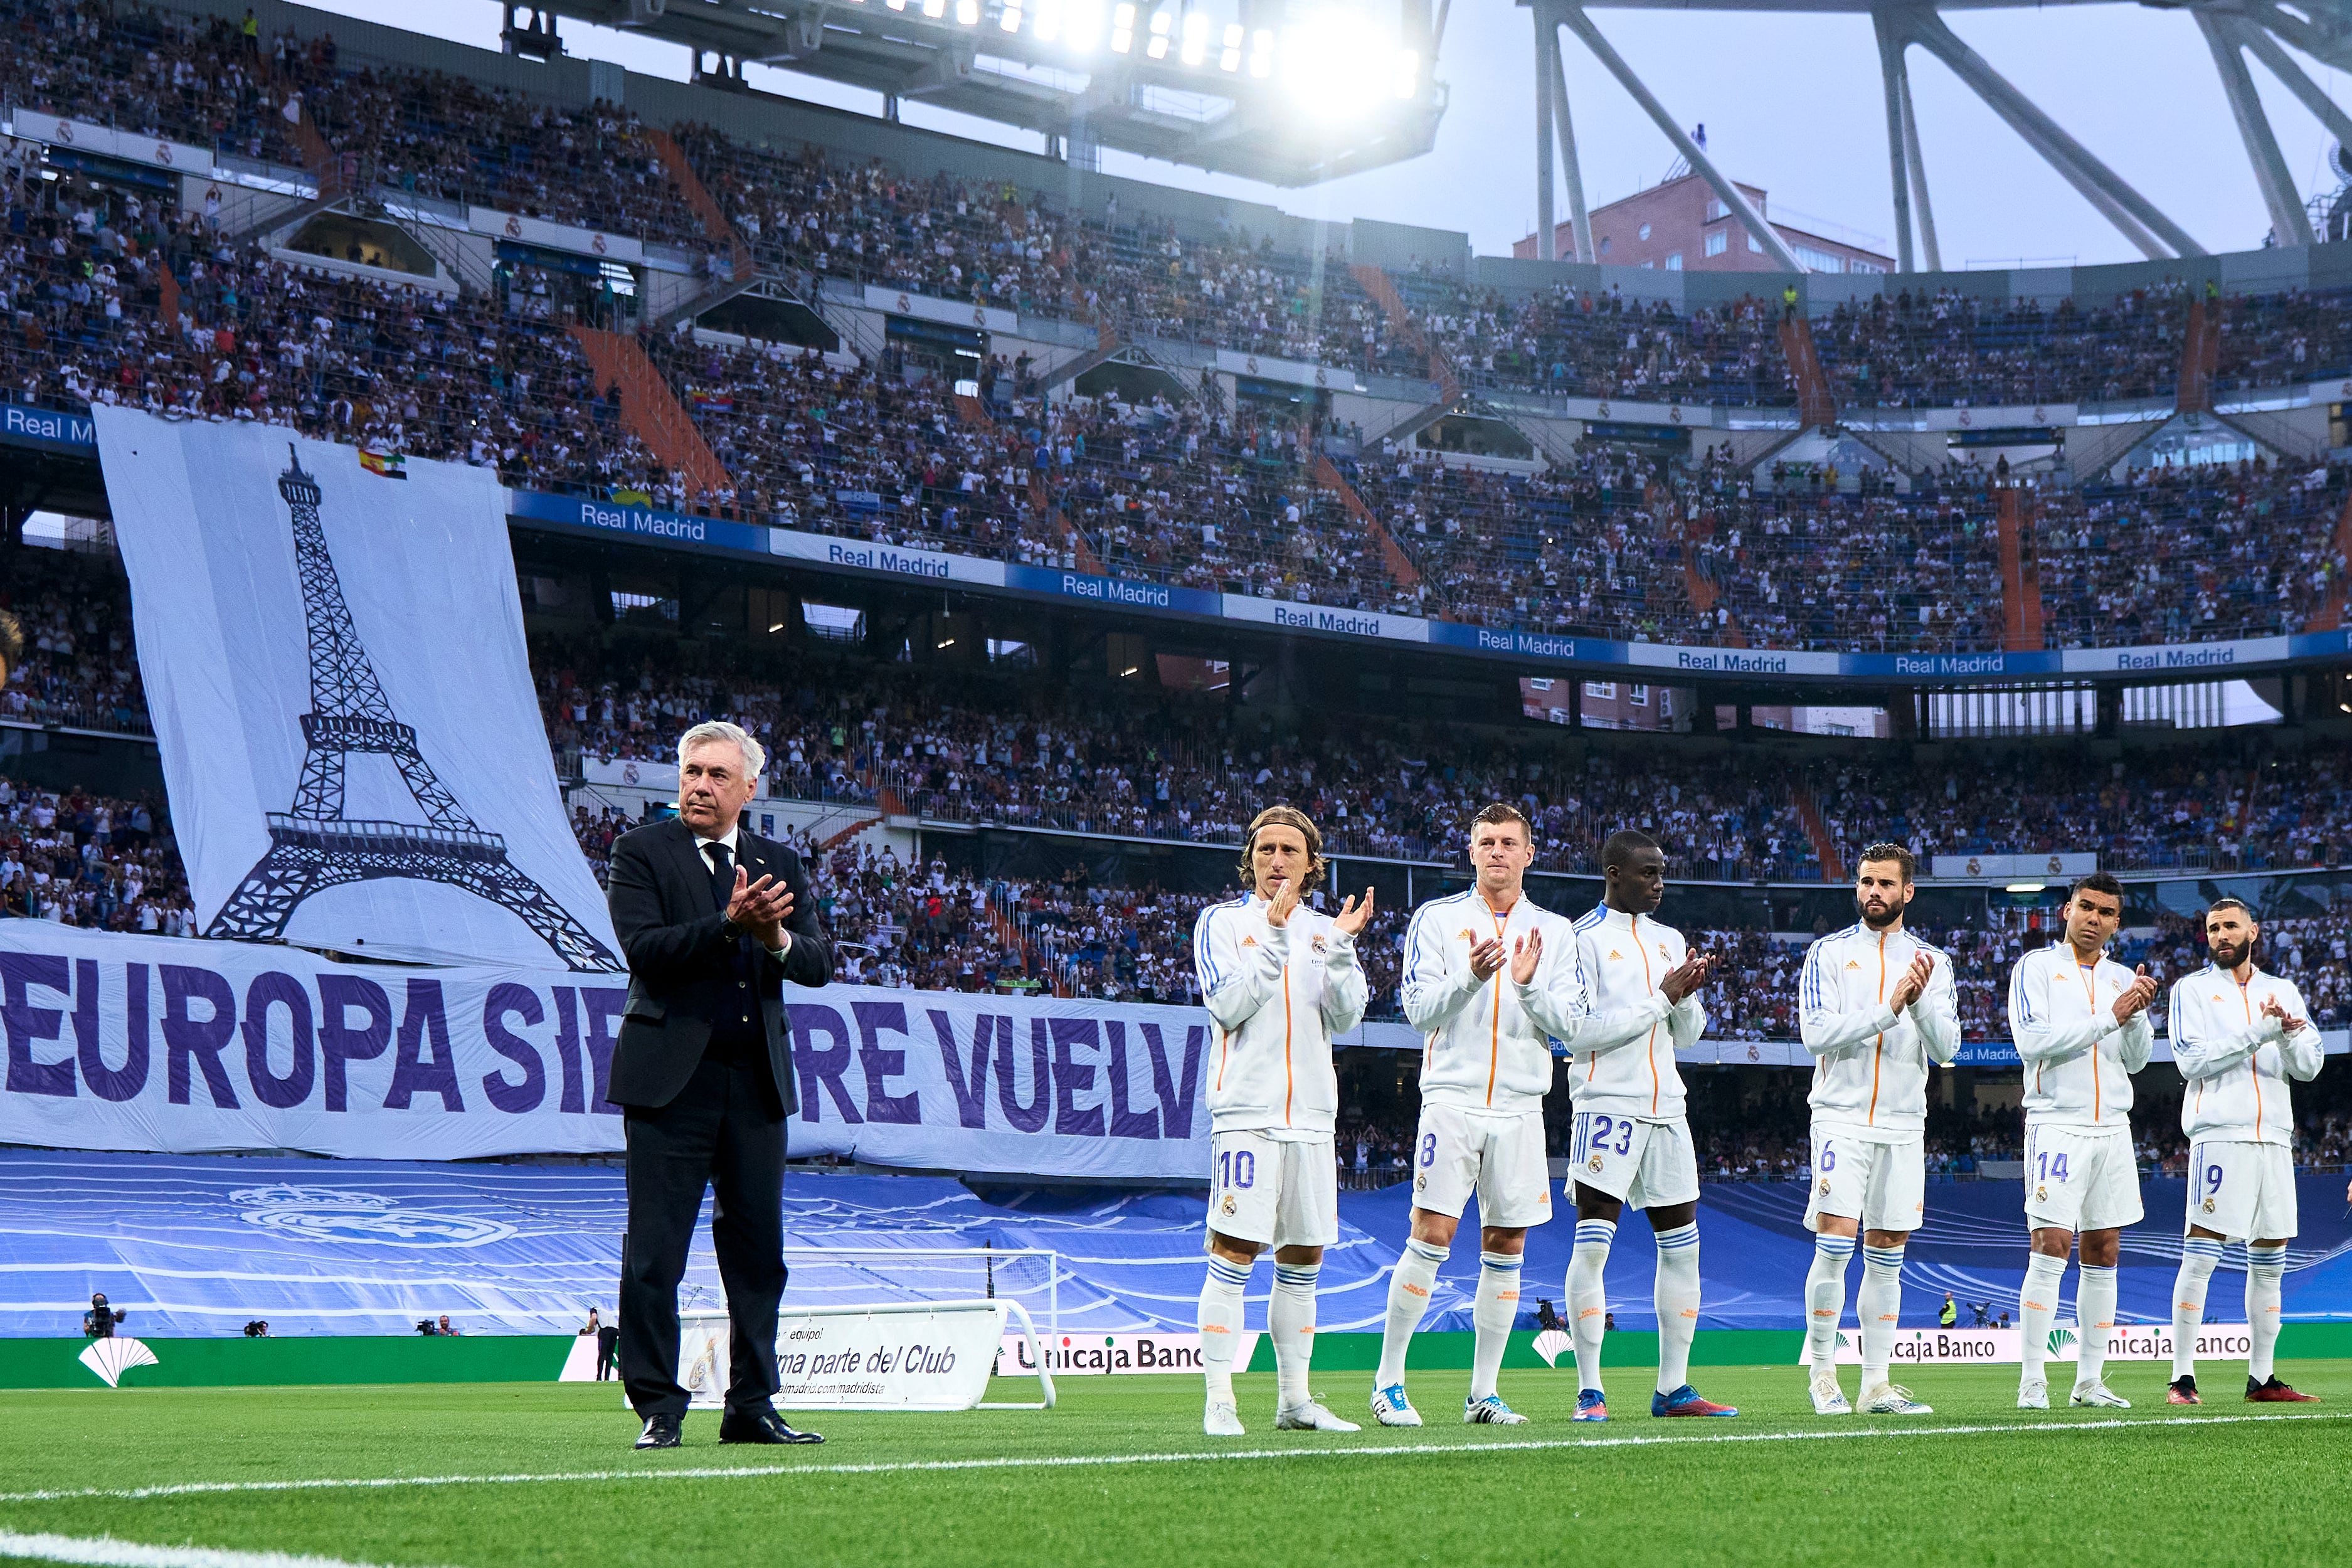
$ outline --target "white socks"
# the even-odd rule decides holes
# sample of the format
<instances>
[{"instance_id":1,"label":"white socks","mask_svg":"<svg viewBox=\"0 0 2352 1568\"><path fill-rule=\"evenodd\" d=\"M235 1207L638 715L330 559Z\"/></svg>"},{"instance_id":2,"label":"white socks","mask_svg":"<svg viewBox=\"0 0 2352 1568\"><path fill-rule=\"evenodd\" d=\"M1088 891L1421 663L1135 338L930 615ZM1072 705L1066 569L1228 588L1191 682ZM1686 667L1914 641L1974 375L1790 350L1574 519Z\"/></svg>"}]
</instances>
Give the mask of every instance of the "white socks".
<instances>
[{"instance_id":1,"label":"white socks","mask_svg":"<svg viewBox=\"0 0 2352 1568\"><path fill-rule=\"evenodd\" d=\"M2249 1243L2247 1250L2248 1261L2245 1302L2252 1340L2249 1362L2249 1376L2256 1383L2267 1382L2274 1373L2274 1349L2281 1327L2285 1246L2263 1247Z\"/></svg>"},{"instance_id":2,"label":"white socks","mask_svg":"<svg viewBox=\"0 0 2352 1568\"><path fill-rule=\"evenodd\" d=\"M1250 1273L1250 1265L1234 1263L1212 1254L1198 1304L1197 1321L1202 1339L1203 1365L1209 1399L1228 1402L1234 1397L1232 1380L1234 1359L1243 1324L1243 1292Z\"/></svg>"},{"instance_id":3,"label":"white socks","mask_svg":"<svg viewBox=\"0 0 2352 1568\"><path fill-rule=\"evenodd\" d=\"M1376 1389L1403 1383L1409 1342L1427 1312L1438 1270L1447 1255L1447 1249L1416 1239L1410 1240L1391 1274L1380 1363L1375 1384Z\"/></svg>"},{"instance_id":4,"label":"white socks","mask_svg":"<svg viewBox=\"0 0 2352 1568\"><path fill-rule=\"evenodd\" d=\"M1601 1360L1607 1310L1603 1273L1616 1226L1612 1221L1591 1219L1579 1221L1566 1285L1580 1389L1601 1389Z\"/></svg>"},{"instance_id":5,"label":"white socks","mask_svg":"<svg viewBox=\"0 0 2352 1568\"><path fill-rule=\"evenodd\" d=\"M1658 1322L1659 1344L1658 1393L1669 1394L1687 1383L1688 1361L1696 1332L1700 1300L1698 1228L1694 1223L1656 1234L1657 1255L1654 1302Z\"/></svg>"},{"instance_id":6,"label":"white socks","mask_svg":"<svg viewBox=\"0 0 2352 1568\"><path fill-rule=\"evenodd\" d=\"M1212 1401L1232 1401L1234 1363L1243 1324L1243 1292L1250 1273L1250 1265L1234 1263L1212 1254L1199 1300L1197 1315L1208 1395Z\"/></svg>"},{"instance_id":7,"label":"white socks","mask_svg":"<svg viewBox=\"0 0 2352 1568\"><path fill-rule=\"evenodd\" d=\"M1287 1410L1311 1402L1309 1370L1315 1331L1317 1281L1321 1265L1276 1263L1274 1287L1268 1305L1268 1328L1275 1342L1277 1375L1277 1410Z\"/></svg>"},{"instance_id":8,"label":"white socks","mask_svg":"<svg viewBox=\"0 0 2352 1568\"><path fill-rule=\"evenodd\" d=\"M2183 1257L2173 1290L2172 1332L2173 1336L2172 1380L2194 1375L2197 1344L2204 1318L2210 1279L2223 1256L2224 1241L2216 1238L2190 1236L2184 1239Z\"/></svg>"},{"instance_id":9,"label":"white socks","mask_svg":"<svg viewBox=\"0 0 2352 1568\"><path fill-rule=\"evenodd\" d=\"M2103 1382L2104 1366L2116 1314L2117 1281L2116 1267L2082 1264L2079 1268L2077 1308L2079 1344L2075 1386L2079 1388Z\"/></svg>"},{"instance_id":10,"label":"white socks","mask_svg":"<svg viewBox=\"0 0 2352 1568\"><path fill-rule=\"evenodd\" d=\"M1888 1381L1891 1349L1898 1329L1904 1247L1864 1247L1864 1274L1856 1304L1862 1342L1862 1390L1865 1393Z\"/></svg>"},{"instance_id":11,"label":"white socks","mask_svg":"<svg viewBox=\"0 0 2352 1568\"><path fill-rule=\"evenodd\" d=\"M1813 1261L1806 1283L1808 1310L1807 1348L1812 1376L1834 1375L1836 1331L1845 1310L1847 1268L1855 1247L1854 1238L1817 1234Z\"/></svg>"},{"instance_id":12,"label":"white socks","mask_svg":"<svg viewBox=\"0 0 2352 1568\"><path fill-rule=\"evenodd\" d=\"M2019 1321L2021 1325L2021 1384L2044 1380L2049 1335L2053 1322L2067 1260L2037 1252L2032 1254L2021 1291Z\"/></svg>"},{"instance_id":13,"label":"white socks","mask_svg":"<svg viewBox=\"0 0 2352 1568\"><path fill-rule=\"evenodd\" d=\"M1499 1367L1518 1308L1523 1258L1518 1255L1482 1251L1480 1278L1474 1307L1474 1362L1469 1394L1473 1402L1495 1395Z\"/></svg>"}]
</instances>

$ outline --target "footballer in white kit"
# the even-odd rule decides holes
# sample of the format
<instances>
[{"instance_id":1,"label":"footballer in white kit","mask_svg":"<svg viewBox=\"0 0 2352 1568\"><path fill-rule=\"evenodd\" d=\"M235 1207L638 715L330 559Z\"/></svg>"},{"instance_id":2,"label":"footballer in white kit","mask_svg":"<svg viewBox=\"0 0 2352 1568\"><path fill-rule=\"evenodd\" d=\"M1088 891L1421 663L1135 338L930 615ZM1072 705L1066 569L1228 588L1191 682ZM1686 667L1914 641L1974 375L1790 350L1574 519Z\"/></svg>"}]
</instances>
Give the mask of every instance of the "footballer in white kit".
<instances>
[{"instance_id":1,"label":"footballer in white kit","mask_svg":"<svg viewBox=\"0 0 2352 1568\"><path fill-rule=\"evenodd\" d=\"M2290 1080L2315 1079L2324 1062L2318 1034L2295 985L2254 965L2260 926L2244 902L2227 897L2215 900L2203 916L2210 963L2172 985L2168 1022L2175 1063L2186 1081L2181 1121L2190 1145L2183 1261L2175 1281L2173 1373L2168 1404L2201 1405L2195 1380L2195 1353L2210 1279L2229 1239L2247 1246L2245 1306L2251 1334L2246 1400L2260 1403L2315 1402L2277 1378L2274 1370L2286 1247L2298 1230Z\"/></svg>"},{"instance_id":2,"label":"footballer in white kit","mask_svg":"<svg viewBox=\"0 0 2352 1568\"><path fill-rule=\"evenodd\" d=\"M1233 1363L1243 1321L1243 1291L1258 1253L1276 1252L1276 1279L1266 1314L1277 1368L1276 1429L1358 1431L1314 1400L1308 1385L1321 1252L1339 1238L1334 1132L1338 1097L1331 1038L1358 1026L1368 993L1354 945L1373 908L1371 890L1325 916L1301 901L1326 876L1320 833L1305 813L1279 805L1261 811L1250 826L1240 865L1252 891L1202 911L1193 946L1200 987L1215 1027L1206 1093L1213 1121L1211 1189L1205 1243L1210 1263L1197 1310L1206 1380L1205 1431L1212 1436L1243 1436L1232 1385Z\"/></svg>"},{"instance_id":3,"label":"footballer in white kit","mask_svg":"<svg viewBox=\"0 0 2352 1568\"><path fill-rule=\"evenodd\" d=\"M1807 1283L1810 1383L1815 1411L1825 1415L1853 1412L1837 1382L1833 1354L1849 1265L1859 1232L1864 1247L1864 1280L1856 1304L1863 1348L1862 1408L1875 1415L1927 1415L1932 1409L1889 1379L1889 1363L1900 1316L1901 1273L1907 1237L1924 1218L1924 1142L1928 1063L1951 1064L1960 1046L1957 993L1948 956L1909 933L1903 919L1915 892L1915 857L1903 846L1882 842L1863 850L1856 875L1857 922L1811 945L1801 980L1801 1036L1816 1062L1810 1099L1812 1182L1805 1223L1816 1233L1815 1258Z\"/></svg>"},{"instance_id":4,"label":"footballer in white kit","mask_svg":"<svg viewBox=\"0 0 2352 1568\"><path fill-rule=\"evenodd\" d=\"M1567 1284L1580 1387L1575 1421L1608 1420L1600 1367L1608 1306L1603 1274L1618 1222L1625 1206L1646 1210L1656 1247L1654 1300L1659 1335L1659 1372L1650 1408L1654 1416L1734 1416L1738 1410L1704 1399L1686 1381L1700 1303L1696 1163L1675 1052L1703 1035L1706 1016L1698 995L1713 960L1689 952L1680 932L1654 920L1665 889L1664 853L1654 838L1622 829L1602 844L1604 902L1574 923L1579 974L1587 1006L1568 1037L1573 1122L1569 1169L1579 1219Z\"/></svg>"},{"instance_id":5,"label":"footballer in white kit","mask_svg":"<svg viewBox=\"0 0 2352 1568\"><path fill-rule=\"evenodd\" d=\"M1468 855L1477 878L1473 889L1422 905L1407 928L1401 998L1406 1018L1426 1037L1420 1076L1422 1108L1411 1158L1414 1187L1409 1240L1391 1279L1381 1355L1370 1403L1382 1426L1421 1426L1404 1390L1406 1355L1466 1205L1475 1192L1479 1207L1481 1270L1473 1310L1474 1358L1463 1419L1469 1424L1524 1425L1496 1392L1497 1373L1517 1309L1527 1229L1552 1217L1541 1102L1556 1077L1549 1037L1566 1037L1583 1010L1571 923L1527 899L1521 884L1534 855L1529 821L1516 806L1500 803L1484 807L1472 820Z\"/></svg>"},{"instance_id":6,"label":"footballer in white kit","mask_svg":"<svg viewBox=\"0 0 2352 1568\"><path fill-rule=\"evenodd\" d=\"M2079 1405L2128 1408L2128 1401L2106 1387L2103 1375L2108 1335L2115 1323L2120 1231L2144 1216L2128 1118L2133 1092L2130 1075L2147 1065L2154 1036L2146 1012L2158 984L2143 964L2137 974L2104 955L2123 921L2122 886L2108 873L2095 871L2074 883L2064 909L2064 939L2024 954L2012 970L2008 1007L2011 1034L2023 1064L2026 1131L2024 1185L2032 1250L2021 1294L2021 1363L2019 1408L2048 1408L2045 1360L2068 1258L2080 1233L2081 1264L2077 1294L2078 1360L2071 1403Z\"/></svg>"}]
</instances>

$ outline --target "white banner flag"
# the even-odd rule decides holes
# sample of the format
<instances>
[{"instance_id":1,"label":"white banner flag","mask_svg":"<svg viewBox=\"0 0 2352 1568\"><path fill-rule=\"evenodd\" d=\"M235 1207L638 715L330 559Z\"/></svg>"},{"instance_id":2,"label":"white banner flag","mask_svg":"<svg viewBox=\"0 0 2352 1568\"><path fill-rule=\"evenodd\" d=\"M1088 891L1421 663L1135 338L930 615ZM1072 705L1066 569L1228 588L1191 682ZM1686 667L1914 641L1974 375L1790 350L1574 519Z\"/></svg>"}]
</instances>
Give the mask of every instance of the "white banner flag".
<instances>
[{"instance_id":1,"label":"white banner flag","mask_svg":"<svg viewBox=\"0 0 2352 1568\"><path fill-rule=\"evenodd\" d=\"M622 1147L622 1114L604 1099L627 988L622 975L583 975L551 966L419 968L337 963L298 949L96 932L37 920L0 920L0 1142L176 1153L285 1148L339 1157L447 1160L514 1153L614 1151ZM1163 1006L834 985L785 991L799 1110L787 1123L788 1150L909 1168L1170 1182L1202 1182L1209 1171L1206 1079L1211 1030L1205 1012Z\"/></svg>"},{"instance_id":2,"label":"white banner flag","mask_svg":"<svg viewBox=\"0 0 2352 1568\"><path fill-rule=\"evenodd\" d=\"M505 493L491 469L383 457L257 425L178 424L102 405L94 413L105 480L131 587L136 636L179 842L204 933L417 962L518 964L594 973L621 967L605 903L567 826L530 672L505 515Z\"/></svg>"}]
</instances>

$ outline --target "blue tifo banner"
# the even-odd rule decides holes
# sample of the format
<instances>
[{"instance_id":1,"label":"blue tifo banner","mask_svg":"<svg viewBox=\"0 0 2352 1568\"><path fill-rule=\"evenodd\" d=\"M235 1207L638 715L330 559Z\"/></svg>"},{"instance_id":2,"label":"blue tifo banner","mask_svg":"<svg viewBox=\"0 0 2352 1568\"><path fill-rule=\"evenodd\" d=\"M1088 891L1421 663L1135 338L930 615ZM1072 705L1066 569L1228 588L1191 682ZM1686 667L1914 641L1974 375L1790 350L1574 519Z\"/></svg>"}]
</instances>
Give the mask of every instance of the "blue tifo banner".
<instances>
[{"instance_id":1,"label":"blue tifo banner","mask_svg":"<svg viewBox=\"0 0 2352 1568\"><path fill-rule=\"evenodd\" d=\"M0 1143L185 1153L278 1148L339 1157L440 1161L515 1153L611 1152L623 1147L622 1115L604 1098L626 994L624 979L542 967L413 968L335 963L296 948L92 932L41 921L0 921L0 1026L6 1062L0 1082ZM1205 1079L1211 1031L1203 1013L1171 1007L831 986L787 992L801 1109L789 1124L789 1149L904 1168L1195 1182L1208 1171Z\"/></svg>"}]
</instances>

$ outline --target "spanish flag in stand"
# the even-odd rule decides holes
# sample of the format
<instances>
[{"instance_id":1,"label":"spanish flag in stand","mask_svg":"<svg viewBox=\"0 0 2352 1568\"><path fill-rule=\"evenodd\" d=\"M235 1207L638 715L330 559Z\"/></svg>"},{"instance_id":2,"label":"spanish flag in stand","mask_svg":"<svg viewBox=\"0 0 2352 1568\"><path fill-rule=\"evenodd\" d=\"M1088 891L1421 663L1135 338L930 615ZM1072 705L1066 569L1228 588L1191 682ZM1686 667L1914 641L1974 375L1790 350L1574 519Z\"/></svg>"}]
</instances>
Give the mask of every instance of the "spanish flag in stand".
<instances>
[{"instance_id":1,"label":"spanish flag in stand","mask_svg":"<svg viewBox=\"0 0 2352 1568\"><path fill-rule=\"evenodd\" d=\"M359 459L363 468L380 477L395 479L405 479L408 476L404 472L404 458L402 454L383 452L362 447L359 450Z\"/></svg>"}]
</instances>

